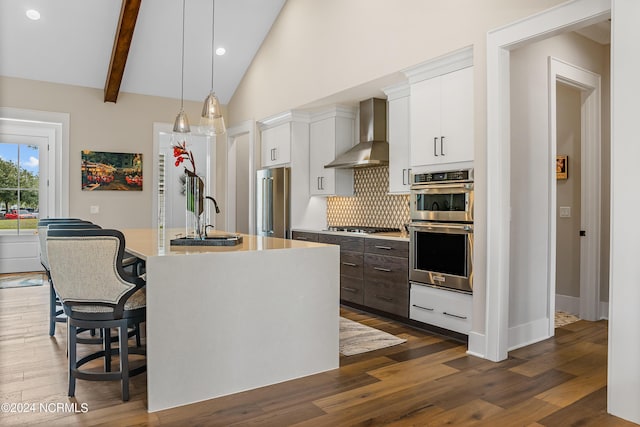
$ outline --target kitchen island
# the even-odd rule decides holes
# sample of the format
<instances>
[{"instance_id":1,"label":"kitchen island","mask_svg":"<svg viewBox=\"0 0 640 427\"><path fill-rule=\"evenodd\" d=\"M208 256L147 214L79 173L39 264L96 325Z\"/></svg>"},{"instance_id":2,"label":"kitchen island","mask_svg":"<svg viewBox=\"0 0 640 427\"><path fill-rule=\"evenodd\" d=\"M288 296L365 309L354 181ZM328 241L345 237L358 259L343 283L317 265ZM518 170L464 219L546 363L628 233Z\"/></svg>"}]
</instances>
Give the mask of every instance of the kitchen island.
<instances>
[{"instance_id":1,"label":"kitchen island","mask_svg":"<svg viewBox=\"0 0 640 427\"><path fill-rule=\"evenodd\" d=\"M163 236L153 229L123 229L128 251L146 260L147 286L147 367L148 411L152 412L256 388L338 368L339 360L339 248L335 246L273 238L243 235L242 243L235 246L170 246L169 241L177 233L169 231Z\"/></svg>"}]
</instances>

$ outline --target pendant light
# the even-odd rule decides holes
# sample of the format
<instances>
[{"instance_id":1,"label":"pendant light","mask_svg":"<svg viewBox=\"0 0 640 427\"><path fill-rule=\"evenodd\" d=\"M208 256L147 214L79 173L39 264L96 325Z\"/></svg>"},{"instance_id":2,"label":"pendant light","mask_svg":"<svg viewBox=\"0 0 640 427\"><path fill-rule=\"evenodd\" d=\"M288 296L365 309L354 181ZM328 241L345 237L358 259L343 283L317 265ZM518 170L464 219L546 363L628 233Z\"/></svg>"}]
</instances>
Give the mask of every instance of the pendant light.
<instances>
[{"instance_id":1,"label":"pendant light","mask_svg":"<svg viewBox=\"0 0 640 427\"><path fill-rule=\"evenodd\" d=\"M205 99L201 116L200 123L204 128L206 133L210 135L217 135L225 133L226 129L219 101L213 89L214 73L214 59L215 55L214 51L215 47L214 41L215 15L215 0L213 0L212 13L212 33L211 56L211 91Z\"/></svg>"},{"instance_id":2,"label":"pendant light","mask_svg":"<svg viewBox=\"0 0 640 427\"><path fill-rule=\"evenodd\" d=\"M190 132L190 127L188 119L186 114L183 109L184 91L184 50L185 28L185 0L183 0L182 5L182 48L181 71L181 101L180 110L175 120L173 130L174 133L179 133L184 134Z\"/></svg>"}]
</instances>

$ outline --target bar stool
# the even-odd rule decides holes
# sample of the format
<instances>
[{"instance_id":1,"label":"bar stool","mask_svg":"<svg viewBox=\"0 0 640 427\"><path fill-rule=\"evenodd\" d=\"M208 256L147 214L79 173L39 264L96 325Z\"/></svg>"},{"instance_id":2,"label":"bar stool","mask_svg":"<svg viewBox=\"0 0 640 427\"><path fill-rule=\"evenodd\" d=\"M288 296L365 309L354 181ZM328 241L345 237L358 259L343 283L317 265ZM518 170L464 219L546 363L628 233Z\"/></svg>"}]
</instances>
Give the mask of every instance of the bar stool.
<instances>
[{"instance_id":1,"label":"bar stool","mask_svg":"<svg viewBox=\"0 0 640 427\"><path fill-rule=\"evenodd\" d=\"M76 379L104 381L121 380L122 401L129 401L129 378L146 370L146 363L133 369L129 368L129 354L147 354L143 347L128 347L128 329L146 320L146 303L145 282L142 278L127 274L122 265L125 243L123 234L119 230L99 229L49 229L47 237L47 253L51 275L67 316L69 367L69 396L75 396ZM77 355L77 328L109 330L118 328L119 348L110 348L110 333L104 336L104 349L90 354L78 360ZM105 358L104 372L82 369L85 364L100 358ZM111 372L111 355L119 355L119 371Z\"/></svg>"}]
</instances>

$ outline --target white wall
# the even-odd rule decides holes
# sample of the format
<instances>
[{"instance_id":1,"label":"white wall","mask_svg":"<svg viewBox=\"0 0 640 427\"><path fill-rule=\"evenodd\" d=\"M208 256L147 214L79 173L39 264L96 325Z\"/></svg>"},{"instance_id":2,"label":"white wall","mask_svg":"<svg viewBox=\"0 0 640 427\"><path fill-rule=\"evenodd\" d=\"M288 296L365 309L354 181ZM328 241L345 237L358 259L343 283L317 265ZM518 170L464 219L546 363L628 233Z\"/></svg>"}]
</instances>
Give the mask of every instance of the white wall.
<instances>
[{"instance_id":1,"label":"white wall","mask_svg":"<svg viewBox=\"0 0 640 427\"><path fill-rule=\"evenodd\" d=\"M640 342L637 331L640 324L640 311L638 307L640 296L637 243L640 239L640 230L637 226L638 198L628 196L637 193L637 184L640 180L638 161L640 157L640 145L638 141L638 99L640 95L640 60L637 43L640 38L640 27L637 20L640 15L640 2L633 0L613 0L612 13L613 30L612 39L611 132L612 136L611 153L611 264L609 305L608 400L608 412L636 423L640 423L640 356Z\"/></svg>"},{"instance_id":2,"label":"white wall","mask_svg":"<svg viewBox=\"0 0 640 427\"><path fill-rule=\"evenodd\" d=\"M576 34L568 33L551 38L511 51L511 218L509 320L510 333L509 347L516 347L541 338L547 333L546 328L538 329L549 316L547 281L550 267L548 257L550 230L549 212L550 206L549 194L550 184L546 166L548 161L553 161L548 143L549 139L548 57L552 56L601 75L609 72L605 68L608 48ZM531 329L541 333L538 337Z\"/></svg>"},{"instance_id":3,"label":"white wall","mask_svg":"<svg viewBox=\"0 0 640 427\"><path fill-rule=\"evenodd\" d=\"M106 227L122 228L151 226L153 151L153 122L173 123L180 106L179 100L125 93L121 93L117 103L103 103L103 90L5 77L0 76L0 106L69 114L69 188L69 215L88 219ZM99 151L128 152L139 152L143 154L143 175L145 179L142 191L81 191L80 152L85 149ZM193 122L197 123L202 103L185 101L185 110ZM89 208L93 205L99 206L100 214L90 214ZM224 162L225 151L219 161ZM222 141L217 145L226 145ZM217 186L222 185L218 179Z\"/></svg>"}]
</instances>

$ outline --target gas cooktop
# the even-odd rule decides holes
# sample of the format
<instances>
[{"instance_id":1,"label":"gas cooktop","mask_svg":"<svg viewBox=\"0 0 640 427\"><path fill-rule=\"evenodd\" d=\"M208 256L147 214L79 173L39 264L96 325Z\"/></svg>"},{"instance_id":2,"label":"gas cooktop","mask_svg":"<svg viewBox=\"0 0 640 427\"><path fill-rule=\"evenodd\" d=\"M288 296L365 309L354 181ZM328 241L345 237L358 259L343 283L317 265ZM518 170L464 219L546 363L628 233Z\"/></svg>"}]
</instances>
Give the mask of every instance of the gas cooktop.
<instances>
[{"instance_id":1,"label":"gas cooktop","mask_svg":"<svg viewBox=\"0 0 640 427\"><path fill-rule=\"evenodd\" d=\"M355 226L333 226L328 228L328 231L338 231L354 233L367 234L389 232L397 232L400 230L397 228L373 227Z\"/></svg>"}]
</instances>

